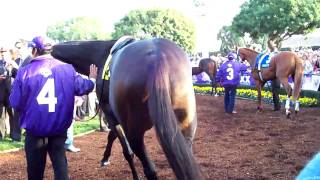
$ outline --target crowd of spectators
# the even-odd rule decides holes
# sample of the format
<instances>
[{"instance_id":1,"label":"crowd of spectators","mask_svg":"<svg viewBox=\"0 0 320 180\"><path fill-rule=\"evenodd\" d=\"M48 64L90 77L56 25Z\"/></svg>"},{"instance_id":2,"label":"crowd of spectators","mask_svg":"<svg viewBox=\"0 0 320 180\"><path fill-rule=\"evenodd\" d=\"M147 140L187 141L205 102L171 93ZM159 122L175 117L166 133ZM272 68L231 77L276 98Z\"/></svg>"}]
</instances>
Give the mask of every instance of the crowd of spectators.
<instances>
[{"instance_id":1,"label":"crowd of spectators","mask_svg":"<svg viewBox=\"0 0 320 180\"><path fill-rule=\"evenodd\" d=\"M304 73L307 74L320 74L320 49L314 50L313 50L310 48L305 48L307 49L302 49L294 51L299 55L299 57L303 59L304 63Z\"/></svg>"}]
</instances>

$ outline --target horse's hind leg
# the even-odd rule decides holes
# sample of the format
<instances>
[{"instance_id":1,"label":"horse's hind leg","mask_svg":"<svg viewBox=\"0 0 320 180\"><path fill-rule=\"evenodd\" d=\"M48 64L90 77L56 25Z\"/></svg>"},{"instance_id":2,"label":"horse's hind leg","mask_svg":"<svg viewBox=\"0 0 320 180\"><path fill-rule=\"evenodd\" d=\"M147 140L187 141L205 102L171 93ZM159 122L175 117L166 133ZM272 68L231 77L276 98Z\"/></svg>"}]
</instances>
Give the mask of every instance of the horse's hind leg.
<instances>
[{"instance_id":1,"label":"horse's hind leg","mask_svg":"<svg viewBox=\"0 0 320 180\"><path fill-rule=\"evenodd\" d=\"M121 144L123 149L123 154L125 158L128 162L132 172L133 177L135 180L139 180L139 177L135 168L133 159L134 155L132 150L127 139L123 130L120 124L116 126L116 131Z\"/></svg>"},{"instance_id":2,"label":"horse's hind leg","mask_svg":"<svg viewBox=\"0 0 320 180\"><path fill-rule=\"evenodd\" d=\"M104 153L103 158L101 161L101 166L105 166L109 164L110 164L109 158L111 154L111 151L114 140L118 137L117 136L115 132L114 133L115 129L113 129L109 132L108 137L108 142Z\"/></svg>"},{"instance_id":3,"label":"horse's hind leg","mask_svg":"<svg viewBox=\"0 0 320 180\"><path fill-rule=\"evenodd\" d=\"M130 136L129 140L131 145L132 149L137 156L140 160L143 166L145 175L148 180L154 180L158 179L157 176L155 168L155 166L148 156L144 143L143 139L144 135L143 134L141 135Z\"/></svg>"},{"instance_id":4,"label":"horse's hind leg","mask_svg":"<svg viewBox=\"0 0 320 180\"><path fill-rule=\"evenodd\" d=\"M135 170L133 159L134 155L129 144L124 132L121 126L118 122L116 118L109 105L105 105L104 109L105 115L109 115L107 116L108 120L108 123L111 129L111 135L109 134L108 138L110 138L110 145L108 140L108 144L104 155L104 158L108 159L110 155L111 151L112 144L115 139L114 136L118 137L123 150L123 154L126 159L128 162L131 169L132 173L134 179L137 180L139 179L136 169ZM110 150L108 149L108 145L110 146Z\"/></svg>"},{"instance_id":5,"label":"horse's hind leg","mask_svg":"<svg viewBox=\"0 0 320 180\"><path fill-rule=\"evenodd\" d=\"M213 92L214 90L215 96L218 96L217 89L217 84L214 77L213 79L212 77L211 82L212 90L211 91L211 95L213 95Z\"/></svg>"},{"instance_id":6,"label":"horse's hind leg","mask_svg":"<svg viewBox=\"0 0 320 180\"><path fill-rule=\"evenodd\" d=\"M285 103L286 114L287 118L289 118L291 113L290 110L290 98L292 94L292 89L289 83L288 82L288 78L279 78L279 79L287 93L287 97L286 104Z\"/></svg>"},{"instance_id":7,"label":"horse's hind leg","mask_svg":"<svg viewBox=\"0 0 320 180\"><path fill-rule=\"evenodd\" d=\"M299 74L297 74L299 73L295 74L294 83L293 98L294 104L295 102L295 113L296 115L299 111L299 107L300 105L299 100L301 88L302 74L303 73Z\"/></svg>"},{"instance_id":8,"label":"horse's hind leg","mask_svg":"<svg viewBox=\"0 0 320 180\"><path fill-rule=\"evenodd\" d=\"M262 111L263 107L262 106L262 97L261 93L263 84L259 81L257 80L255 80L255 82L258 94L257 96L258 102L257 100L258 104L258 108L257 106L258 111Z\"/></svg>"}]
</instances>

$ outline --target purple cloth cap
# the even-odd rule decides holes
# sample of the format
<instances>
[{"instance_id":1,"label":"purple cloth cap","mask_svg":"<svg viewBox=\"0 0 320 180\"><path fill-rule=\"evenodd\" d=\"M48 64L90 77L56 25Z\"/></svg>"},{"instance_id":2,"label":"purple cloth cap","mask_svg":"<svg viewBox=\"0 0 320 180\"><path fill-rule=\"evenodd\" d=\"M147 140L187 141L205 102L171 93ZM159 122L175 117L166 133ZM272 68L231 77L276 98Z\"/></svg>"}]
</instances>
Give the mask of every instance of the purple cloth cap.
<instances>
[{"instance_id":1,"label":"purple cloth cap","mask_svg":"<svg viewBox=\"0 0 320 180\"><path fill-rule=\"evenodd\" d=\"M229 52L227 56L228 59L231 60L235 59L236 58L236 54L232 52Z\"/></svg>"},{"instance_id":2,"label":"purple cloth cap","mask_svg":"<svg viewBox=\"0 0 320 180\"><path fill-rule=\"evenodd\" d=\"M31 47L36 48L40 50L51 50L52 46L51 42L46 38L42 36L36 36L38 37L34 37L31 42L29 42L28 46Z\"/></svg>"}]
</instances>

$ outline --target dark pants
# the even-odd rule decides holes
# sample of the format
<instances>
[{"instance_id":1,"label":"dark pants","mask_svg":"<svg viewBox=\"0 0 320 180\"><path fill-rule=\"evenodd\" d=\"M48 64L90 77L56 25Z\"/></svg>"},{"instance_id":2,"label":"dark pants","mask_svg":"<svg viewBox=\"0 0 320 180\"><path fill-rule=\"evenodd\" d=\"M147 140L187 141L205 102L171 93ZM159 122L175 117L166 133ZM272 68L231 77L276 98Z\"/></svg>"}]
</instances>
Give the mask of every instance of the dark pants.
<instances>
[{"instance_id":1,"label":"dark pants","mask_svg":"<svg viewBox=\"0 0 320 180\"><path fill-rule=\"evenodd\" d=\"M27 132L25 140L25 148L27 163L28 180L41 180L43 179L46 162L47 151L51 160L54 171L55 180L65 180L69 179L68 176L68 171L66 154L64 146L66 138L66 133L58 136L44 137L37 137Z\"/></svg>"},{"instance_id":2,"label":"dark pants","mask_svg":"<svg viewBox=\"0 0 320 180\"><path fill-rule=\"evenodd\" d=\"M281 107L279 95L280 87L280 81L277 79L274 80L273 79L271 83L272 87L271 85L272 89L272 93L273 97L274 109L276 111L281 109Z\"/></svg>"},{"instance_id":3,"label":"dark pants","mask_svg":"<svg viewBox=\"0 0 320 180\"><path fill-rule=\"evenodd\" d=\"M233 109L234 109L235 99L236 91L236 87L224 87L225 91L224 100L224 104L225 112L228 113L232 113Z\"/></svg>"},{"instance_id":4,"label":"dark pants","mask_svg":"<svg viewBox=\"0 0 320 180\"><path fill-rule=\"evenodd\" d=\"M13 117L10 121L10 138L14 141L21 141L21 132L19 117L20 117L18 112L16 111L14 111Z\"/></svg>"}]
</instances>

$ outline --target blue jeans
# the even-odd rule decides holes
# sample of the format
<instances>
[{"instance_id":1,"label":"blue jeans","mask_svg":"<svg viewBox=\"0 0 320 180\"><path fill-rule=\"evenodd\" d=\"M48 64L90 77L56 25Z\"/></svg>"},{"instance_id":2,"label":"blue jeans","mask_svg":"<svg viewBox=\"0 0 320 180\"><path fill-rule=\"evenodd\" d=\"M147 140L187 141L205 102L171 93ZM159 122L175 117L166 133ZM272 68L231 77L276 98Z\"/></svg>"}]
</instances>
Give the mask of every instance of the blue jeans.
<instances>
[{"instance_id":1,"label":"blue jeans","mask_svg":"<svg viewBox=\"0 0 320 180\"><path fill-rule=\"evenodd\" d=\"M225 91L224 102L224 108L226 113L232 113L232 112L234 109L235 100L236 90L237 87L235 86L231 86L229 87L224 87Z\"/></svg>"},{"instance_id":2,"label":"blue jeans","mask_svg":"<svg viewBox=\"0 0 320 180\"><path fill-rule=\"evenodd\" d=\"M65 142L65 147L68 148L68 147L73 145L74 135L73 129L74 123L74 119L72 123L70 126L67 131L67 138Z\"/></svg>"}]
</instances>

